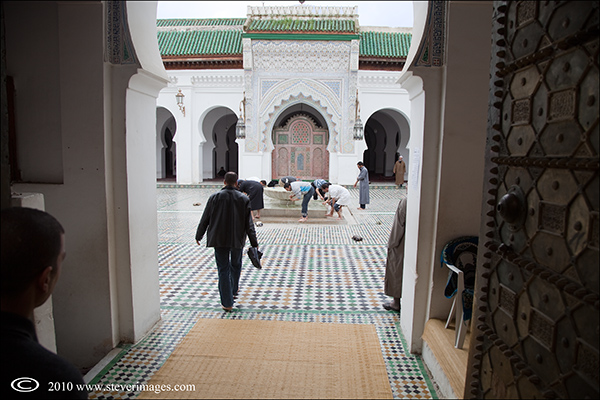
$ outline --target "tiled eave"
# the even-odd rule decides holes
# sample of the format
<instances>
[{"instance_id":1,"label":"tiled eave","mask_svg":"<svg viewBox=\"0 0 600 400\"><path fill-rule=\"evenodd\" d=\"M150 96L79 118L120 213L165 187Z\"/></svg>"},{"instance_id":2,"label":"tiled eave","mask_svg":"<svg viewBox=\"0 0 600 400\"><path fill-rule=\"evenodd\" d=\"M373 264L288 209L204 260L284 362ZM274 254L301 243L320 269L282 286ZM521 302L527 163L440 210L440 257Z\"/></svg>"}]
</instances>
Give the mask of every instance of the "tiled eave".
<instances>
[{"instance_id":1,"label":"tiled eave","mask_svg":"<svg viewBox=\"0 0 600 400\"><path fill-rule=\"evenodd\" d=\"M359 57L359 70L375 70L398 71L402 70L406 62L406 58L371 57Z\"/></svg>"},{"instance_id":2,"label":"tiled eave","mask_svg":"<svg viewBox=\"0 0 600 400\"><path fill-rule=\"evenodd\" d=\"M163 57L163 63L166 70L199 69L243 69L243 55L235 55L233 56L229 55L227 56L205 56L169 57Z\"/></svg>"},{"instance_id":3,"label":"tiled eave","mask_svg":"<svg viewBox=\"0 0 600 400\"><path fill-rule=\"evenodd\" d=\"M298 32L283 33L265 32L243 32L242 38L269 40L310 40L333 41L347 41L360 39L360 35L354 34L330 34Z\"/></svg>"},{"instance_id":4,"label":"tiled eave","mask_svg":"<svg viewBox=\"0 0 600 400\"><path fill-rule=\"evenodd\" d=\"M227 56L205 56L169 57L163 57L163 62L166 70L194 69L243 69L243 55L229 55ZM407 59L403 58L368 57L359 57L359 70L378 70L401 71Z\"/></svg>"}]
</instances>

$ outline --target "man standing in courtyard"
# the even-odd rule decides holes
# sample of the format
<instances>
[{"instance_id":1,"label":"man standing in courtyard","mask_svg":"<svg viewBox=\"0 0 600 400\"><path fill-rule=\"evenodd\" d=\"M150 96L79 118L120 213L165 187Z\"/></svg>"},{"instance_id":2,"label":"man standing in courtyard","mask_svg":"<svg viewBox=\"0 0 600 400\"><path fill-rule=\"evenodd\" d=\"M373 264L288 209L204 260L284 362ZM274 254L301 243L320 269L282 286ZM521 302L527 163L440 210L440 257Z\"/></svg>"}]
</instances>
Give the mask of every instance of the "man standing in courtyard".
<instances>
[{"instance_id":1,"label":"man standing in courtyard","mask_svg":"<svg viewBox=\"0 0 600 400\"><path fill-rule=\"evenodd\" d=\"M369 188L369 176L367 168L366 168L361 160L356 164L359 170L359 174L353 188L356 188L356 185L360 183L359 188L359 203L360 205L359 210L363 210L366 208L366 204L370 204Z\"/></svg>"},{"instance_id":2,"label":"man standing in courtyard","mask_svg":"<svg viewBox=\"0 0 600 400\"><path fill-rule=\"evenodd\" d=\"M403 160L403 156L400 155L394 166L393 171L395 175L395 184L399 187L397 188L402 188L403 185L405 181L404 176L405 176L406 168L406 164Z\"/></svg>"},{"instance_id":3,"label":"man standing in courtyard","mask_svg":"<svg viewBox=\"0 0 600 400\"><path fill-rule=\"evenodd\" d=\"M210 196L198 226L195 238L199 246L203 236L207 232L206 246L214 248L219 280L219 290L222 308L226 311L232 311L235 296L238 292L242 265L242 253L248 236L252 247L259 247L252 218L249 198L241 193L237 187L237 174L233 172L226 172L224 181L225 187L218 192Z\"/></svg>"},{"instance_id":4,"label":"man standing in courtyard","mask_svg":"<svg viewBox=\"0 0 600 400\"><path fill-rule=\"evenodd\" d=\"M65 256L64 229L56 219L46 212L30 208L13 207L1 211L1 321L2 391L4 398L20 397L58 399L88 399L88 394L84 387L84 380L79 370L66 360L43 347L38 341L34 323L34 309L45 303L52 293L59 278ZM52 391L53 385L60 385L63 390ZM72 390L65 390L63 385L72 386Z\"/></svg>"}]
</instances>

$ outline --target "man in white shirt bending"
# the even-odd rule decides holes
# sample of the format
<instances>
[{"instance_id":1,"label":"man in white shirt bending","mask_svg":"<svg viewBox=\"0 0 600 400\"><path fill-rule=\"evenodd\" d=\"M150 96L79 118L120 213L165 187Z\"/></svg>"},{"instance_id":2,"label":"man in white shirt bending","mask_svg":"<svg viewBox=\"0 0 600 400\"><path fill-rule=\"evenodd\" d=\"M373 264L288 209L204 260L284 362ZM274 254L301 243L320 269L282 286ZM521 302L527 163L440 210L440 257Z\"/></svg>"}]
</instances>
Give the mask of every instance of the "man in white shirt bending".
<instances>
[{"instance_id":1,"label":"man in white shirt bending","mask_svg":"<svg viewBox=\"0 0 600 400\"><path fill-rule=\"evenodd\" d=\"M325 182L320 188L326 193L328 193L328 201L331 207L330 212L325 216L332 217L334 209L338 214L338 219L344 219L342 213L342 207L344 206L348 207L351 201L351 197L349 191L341 185L330 184Z\"/></svg>"}]
</instances>

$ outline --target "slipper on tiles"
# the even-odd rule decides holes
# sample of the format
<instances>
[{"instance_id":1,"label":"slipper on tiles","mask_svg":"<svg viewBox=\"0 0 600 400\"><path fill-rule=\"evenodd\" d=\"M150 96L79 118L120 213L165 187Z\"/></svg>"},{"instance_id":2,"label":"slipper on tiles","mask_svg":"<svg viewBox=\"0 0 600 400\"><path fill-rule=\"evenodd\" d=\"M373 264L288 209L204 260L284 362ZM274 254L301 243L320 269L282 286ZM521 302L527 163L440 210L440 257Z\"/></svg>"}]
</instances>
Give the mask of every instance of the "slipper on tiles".
<instances>
[{"instance_id":1,"label":"slipper on tiles","mask_svg":"<svg viewBox=\"0 0 600 400\"><path fill-rule=\"evenodd\" d=\"M398 308L396 308L392 306L392 302L386 302L388 303L383 303L383 308L389 311L393 311L398 312L401 310Z\"/></svg>"},{"instance_id":2,"label":"slipper on tiles","mask_svg":"<svg viewBox=\"0 0 600 400\"><path fill-rule=\"evenodd\" d=\"M355 235L351 237L353 238L352 239L355 241L361 241L364 239L361 236Z\"/></svg>"}]
</instances>

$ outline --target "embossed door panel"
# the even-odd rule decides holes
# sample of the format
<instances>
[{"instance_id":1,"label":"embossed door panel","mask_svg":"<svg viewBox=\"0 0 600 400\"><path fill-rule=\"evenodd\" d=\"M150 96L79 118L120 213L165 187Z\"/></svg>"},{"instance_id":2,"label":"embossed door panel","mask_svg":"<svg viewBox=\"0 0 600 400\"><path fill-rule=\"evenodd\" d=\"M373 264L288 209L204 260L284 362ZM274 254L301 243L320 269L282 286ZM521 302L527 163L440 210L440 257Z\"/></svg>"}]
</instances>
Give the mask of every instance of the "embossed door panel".
<instances>
[{"instance_id":1,"label":"embossed door panel","mask_svg":"<svg viewBox=\"0 0 600 400\"><path fill-rule=\"evenodd\" d=\"M480 234L480 250L474 312L474 319L465 397L482 398L599 398L599 260L598 229L599 195L598 18L598 2L515 1L511 2L494 2L489 116L484 217Z\"/></svg>"},{"instance_id":2,"label":"embossed door panel","mask_svg":"<svg viewBox=\"0 0 600 400\"><path fill-rule=\"evenodd\" d=\"M295 176L304 179L328 179L329 159L329 154L327 150L327 143L328 133L326 129L317 127L311 118L303 114L297 114L290 119L283 128L274 129L273 136L274 149L272 163L273 179L278 179L284 176Z\"/></svg>"}]
</instances>

